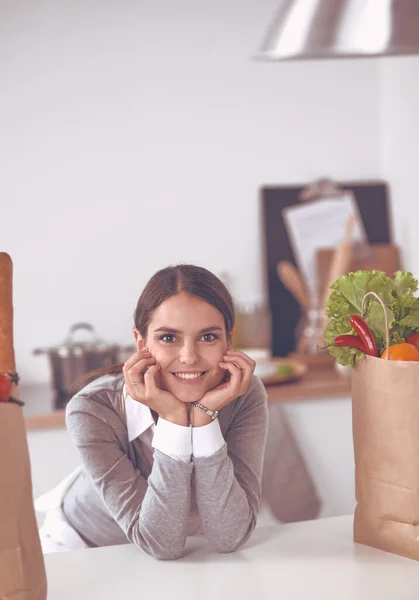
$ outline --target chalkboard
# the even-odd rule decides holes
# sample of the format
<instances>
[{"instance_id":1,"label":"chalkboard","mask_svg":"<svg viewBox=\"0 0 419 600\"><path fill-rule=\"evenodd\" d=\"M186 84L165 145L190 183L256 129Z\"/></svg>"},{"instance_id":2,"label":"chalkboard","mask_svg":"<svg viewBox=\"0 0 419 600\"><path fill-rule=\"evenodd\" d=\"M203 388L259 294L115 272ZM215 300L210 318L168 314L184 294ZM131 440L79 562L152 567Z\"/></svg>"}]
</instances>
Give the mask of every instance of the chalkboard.
<instances>
[{"instance_id":1,"label":"chalkboard","mask_svg":"<svg viewBox=\"0 0 419 600\"><path fill-rule=\"evenodd\" d=\"M296 264L282 213L284 208L301 202L300 195L306 185L296 186L265 186L261 188L262 227L265 270L265 282L267 290L272 323L272 341L271 348L273 356L285 356L296 349L296 330L301 314L300 308L288 290L284 287L277 274L277 263L281 260L287 260ZM344 190L351 190L354 194L369 242L374 243L392 243L391 224L389 214L388 186L384 181L373 182L347 182L339 183L340 188Z\"/></svg>"}]
</instances>

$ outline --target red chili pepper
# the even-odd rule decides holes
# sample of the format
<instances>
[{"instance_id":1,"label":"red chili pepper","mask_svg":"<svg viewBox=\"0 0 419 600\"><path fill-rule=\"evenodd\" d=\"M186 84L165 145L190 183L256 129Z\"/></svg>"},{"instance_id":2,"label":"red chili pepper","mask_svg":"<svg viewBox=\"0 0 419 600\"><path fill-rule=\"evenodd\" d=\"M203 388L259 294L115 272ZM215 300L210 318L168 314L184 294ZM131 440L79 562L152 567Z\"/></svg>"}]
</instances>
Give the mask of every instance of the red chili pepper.
<instances>
[{"instance_id":1,"label":"red chili pepper","mask_svg":"<svg viewBox=\"0 0 419 600\"><path fill-rule=\"evenodd\" d=\"M419 347L419 332L415 333L414 333L408 336L407 337L405 341L408 343L415 345L417 347Z\"/></svg>"},{"instance_id":2,"label":"red chili pepper","mask_svg":"<svg viewBox=\"0 0 419 600\"><path fill-rule=\"evenodd\" d=\"M363 343L366 349L365 352L369 355L376 357L378 357L378 352L376 342L374 337L370 329L365 321L358 315L354 315L350 317L350 323L353 328L359 336Z\"/></svg>"},{"instance_id":3,"label":"red chili pepper","mask_svg":"<svg viewBox=\"0 0 419 600\"><path fill-rule=\"evenodd\" d=\"M334 341L334 345L338 347L347 347L345 346L353 347L365 353L367 353L365 346L360 338L354 335L345 334L347 335L341 335L336 337Z\"/></svg>"}]
</instances>

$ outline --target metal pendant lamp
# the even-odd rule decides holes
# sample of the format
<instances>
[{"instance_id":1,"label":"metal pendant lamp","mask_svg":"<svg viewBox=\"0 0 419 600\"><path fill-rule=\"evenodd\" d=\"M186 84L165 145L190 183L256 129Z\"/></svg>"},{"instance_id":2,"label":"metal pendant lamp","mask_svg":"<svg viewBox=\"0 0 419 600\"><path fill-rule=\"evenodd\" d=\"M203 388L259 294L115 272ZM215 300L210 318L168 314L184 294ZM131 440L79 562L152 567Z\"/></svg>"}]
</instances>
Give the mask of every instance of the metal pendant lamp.
<instances>
[{"instance_id":1,"label":"metal pendant lamp","mask_svg":"<svg viewBox=\"0 0 419 600\"><path fill-rule=\"evenodd\" d=\"M261 48L255 58L272 61L369 57L411 55L419 54L419 0L282 0L276 17L269 29Z\"/></svg>"}]
</instances>

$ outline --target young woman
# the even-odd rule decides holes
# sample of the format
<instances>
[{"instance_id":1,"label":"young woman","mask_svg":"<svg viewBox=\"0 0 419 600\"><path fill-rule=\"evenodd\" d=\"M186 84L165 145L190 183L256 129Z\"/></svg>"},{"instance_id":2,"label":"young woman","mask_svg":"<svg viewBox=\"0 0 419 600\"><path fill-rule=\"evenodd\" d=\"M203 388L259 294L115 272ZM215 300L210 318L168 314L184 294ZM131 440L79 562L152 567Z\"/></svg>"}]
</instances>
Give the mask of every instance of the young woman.
<instances>
[{"instance_id":1,"label":"young woman","mask_svg":"<svg viewBox=\"0 0 419 600\"><path fill-rule=\"evenodd\" d=\"M262 466L267 433L267 400L264 386L253 374L255 363L242 352L231 348L234 314L232 298L220 280L206 269L190 265L179 265L158 271L147 284L138 302L134 317L134 334L137 350L124 364L93 380L71 399L66 410L67 428L81 455L82 465L48 497L54 499L40 533L44 551L103 546L130 542L158 559L174 559L182 556L187 535L203 533L215 552L232 552L249 538L255 526L260 503ZM47 506L45 497L37 503L37 509Z\"/></svg>"}]
</instances>

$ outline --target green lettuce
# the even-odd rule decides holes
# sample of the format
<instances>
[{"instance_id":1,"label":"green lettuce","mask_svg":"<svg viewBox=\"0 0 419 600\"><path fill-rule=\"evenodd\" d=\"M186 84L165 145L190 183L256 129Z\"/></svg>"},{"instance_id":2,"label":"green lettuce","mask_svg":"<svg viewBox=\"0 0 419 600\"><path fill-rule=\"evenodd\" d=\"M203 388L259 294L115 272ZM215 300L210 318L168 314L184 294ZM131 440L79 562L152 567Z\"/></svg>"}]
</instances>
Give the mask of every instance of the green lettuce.
<instances>
[{"instance_id":1,"label":"green lettuce","mask_svg":"<svg viewBox=\"0 0 419 600\"><path fill-rule=\"evenodd\" d=\"M362 359L365 354L351 347L334 347L334 339L338 336L344 334L356 334L349 322L350 315L361 315L363 299L368 292L375 292L385 305L390 340L390 344L402 343L409 334L419 331L419 298L414 295L417 291L418 282L411 273L404 271L397 271L391 279L383 271L375 270L370 271L360 270L340 277L331 285L330 292L325 308L325 314L330 319L325 330L325 338L328 343L328 350L337 360L340 364L354 367L356 361ZM364 318L374 335L379 353L385 349L386 343L386 322L383 307L373 295L367 297L365 303Z\"/></svg>"}]
</instances>

